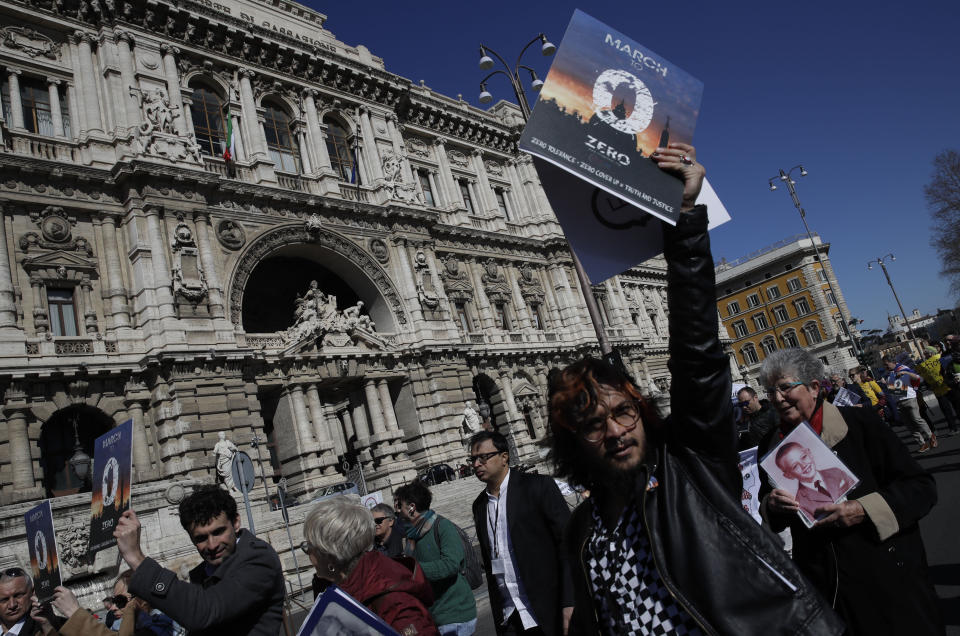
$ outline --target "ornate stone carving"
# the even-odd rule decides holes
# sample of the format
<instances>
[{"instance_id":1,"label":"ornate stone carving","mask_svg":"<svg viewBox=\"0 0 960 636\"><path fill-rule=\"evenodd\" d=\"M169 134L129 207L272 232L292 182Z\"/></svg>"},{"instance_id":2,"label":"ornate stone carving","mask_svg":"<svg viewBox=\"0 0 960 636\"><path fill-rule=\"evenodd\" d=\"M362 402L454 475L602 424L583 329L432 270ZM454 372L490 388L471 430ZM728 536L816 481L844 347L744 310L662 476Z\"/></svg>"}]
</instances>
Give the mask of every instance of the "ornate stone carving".
<instances>
[{"instance_id":1,"label":"ornate stone carving","mask_svg":"<svg viewBox=\"0 0 960 636\"><path fill-rule=\"evenodd\" d=\"M304 227L307 232L311 234L315 234L323 230L323 220L318 214L313 213L305 220Z\"/></svg>"},{"instance_id":2,"label":"ornate stone carving","mask_svg":"<svg viewBox=\"0 0 960 636\"><path fill-rule=\"evenodd\" d=\"M362 271L372 281L391 309L398 323L407 324L407 318L400 297L389 278L377 262L362 249L350 240L328 231L321 231L314 234L309 233L301 226L284 226L268 231L253 242L239 262L230 292L230 309L232 322L239 325L242 317L242 305L244 289L251 273L257 264L273 251L292 244L301 243L313 243L342 255Z\"/></svg>"},{"instance_id":3,"label":"ornate stone carving","mask_svg":"<svg viewBox=\"0 0 960 636\"><path fill-rule=\"evenodd\" d=\"M172 105L165 90L161 89L154 89L146 91L135 89L140 95L142 109L147 120L140 125L141 134L148 135L156 131L162 133L175 134L174 119L180 117L179 106Z\"/></svg>"},{"instance_id":4,"label":"ornate stone carving","mask_svg":"<svg viewBox=\"0 0 960 636\"><path fill-rule=\"evenodd\" d=\"M544 301L544 290L539 280L535 277L533 268L529 263L525 263L520 270L520 275L518 282L522 296L528 303L535 304L542 304Z\"/></svg>"},{"instance_id":5,"label":"ornate stone carving","mask_svg":"<svg viewBox=\"0 0 960 636\"><path fill-rule=\"evenodd\" d=\"M172 104L165 90L157 88L145 91L132 87L131 93L139 96L145 120L139 126L139 137L136 142L139 152L160 157L172 161L192 160L197 163L201 162L200 149L194 138L188 136L182 137L177 134L174 120L181 116L178 105Z\"/></svg>"},{"instance_id":6,"label":"ornate stone carving","mask_svg":"<svg viewBox=\"0 0 960 636\"><path fill-rule=\"evenodd\" d=\"M91 564L88 553L89 537L89 525L73 525L66 528L57 530L58 555L61 562L72 570L77 570Z\"/></svg>"},{"instance_id":7,"label":"ornate stone carving","mask_svg":"<svg viewBox=\"0 0 960 636\"><path fill-rule=\"evenodd\" d=\"M404 181L402 170L403 157L390 150L383 152L382 161L382 167L384 175L383 186L388 192L391 199L407 202L418 201L422 203L422 196L414 183L408 183Z\"/></svg>"},{"instance_id":8,"label":"ornate stone carving","mask_svg":"<svg viewBox=\"0 0 960 636\"><path fill-rule=\"evenodd\" d=\"M375 331L375 324L368 315L360 313L364 304L362 301L341 311L337 311L337 300L335 296L324 294L314 279L303 297L296 296L295 323L281 335L286 343L296 343L311 337L322 337L322 343L326 346L345 346L353 344L358 331L371 333Z\"/></svg>"},{"instance_id":9,"label":"ornate stone carving","mask_svg":"<svg viewBox=\"0 0 960 636\"><path fill-rule=\"evenodd\" d=\"M467 156L463 153L455 149L447 150L447 156L450 163L455 166L462 168L467 168L469 164Z\"/></svg>"},{"instance_id":10,"label":"ornate stone carving","mask_svg":"<svg viewBox=\"0 0 960 636\"><path fill-rule=\"evenodd\" d=\"M439 304L439 300L430 270L426 255L422 250L417 250L414 260L415 280L419 299L422 306L429 309L435 309Z\"/></svg>"},{"instance_id":11,"label":"ornate stone carving","mask_svg":"<svg viewBox=\"0 0 960 636\"><path fill-rule=\"evenodd\" d=\"M60 59L61 53L61 45L55 42L49 37L29 27L7 26L0 29L0 37L6 47L22 50L31 57L42 56L54 60Z\"/></svg>"},{"instance_id":12,"label":"ornate stone carving","mask_svg":"<svg viewBox=\"0 0 960 636\"><path fill-rule=\"evenodd\" d=\"M181 218L178 223L173 233L174 237L172 243L172 247L174 251L187 247L196 247L192 232L188 225Z\"/></svg>"},{"instance_id":13,"label":"ornate stone carving","mask_svg":"<svg viewBox=\"0 0 960 636\"><path fill-rule=\"evenodd\" d=\"M488 173L497 176L503 176L503 166L499 163L492 160L488 160L483 163Z\"/></svg>"},{"instance_id":14,"label":"ornate stone carving","mask_svg":"<svg viewBox=\"0 0 960 636\"><path fill-rule=\"evenodd\" d=\"M216 235L219 242L225 247L231 250L237 250L245 244L246 240L245 232L239 223L229 219L223 219L217 224Z\"/></svg>"},{"instance_id":15,"label":"ornate stone carving","mask_svg":"<svg viewBox=\"0 0 960 636\"><path fill-rule=\"evenodd\" d=\"M493 258L488 258L484 263L484 272L481 276L481 280L484 285L484 290L490 300L496 303L509 303L511 300L511 289L504 275L499 271L499 267Z\"/></svg>"},{"instance_id":16,"label":"ornate stone carving","mask_svg":"<svg viewBox=\"0 0 960 636\"><path fill-rule=\"evenodd\" d=\"M389 261L389 252L387 244L381 239L377 238L373 238L368 242L369 250L380 264L387 264Z\"/></svg>"},{"instance_id":17,"label":"ornate stone carving","mask_svg":"<svg viewBox=\"0 0 960 636\"><path fill-rule=\"evenodd\" d=\"M199 253L190 228L181 218L174 231L174 238L172 242L172 249L174 256L174 264L172 270L172 291L175 298L182 298L195 308L207 295L208 289L203 270L200 263Z\"/></svg>"},{"instance_id":18,"label":"ornate stone carving","mask_svg":"<svg viewBox=\"0 0 960 636\"><path fill-rule=\"evenodd\" d=\"M408 152L413 155L423 158L429 158L431 155L429 146L421 139L417 137L413 137L406 139L405 144Z\"/></svg>"},{"instance_id":19,"label":"ornate stone carving","mask_svg":"<svg viewBox=\"0 0 960 636\"><path fill-rule=\"evenodd\" d=\"M466 271L461 267L461 263L450 253L443 261L443 267L440 273L441 282L446 296L455 302L467 302L473 300L473 287L470 282L470 278Z\"/></svg>"}]
</instances>

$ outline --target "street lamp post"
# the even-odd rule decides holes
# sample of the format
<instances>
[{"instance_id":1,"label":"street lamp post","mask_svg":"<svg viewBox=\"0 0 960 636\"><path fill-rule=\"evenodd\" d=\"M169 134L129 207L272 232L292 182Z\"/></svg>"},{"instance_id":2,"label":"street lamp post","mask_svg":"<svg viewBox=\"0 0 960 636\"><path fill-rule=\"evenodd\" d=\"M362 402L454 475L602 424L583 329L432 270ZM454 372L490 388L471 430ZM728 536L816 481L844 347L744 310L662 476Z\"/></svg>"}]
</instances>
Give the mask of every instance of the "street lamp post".
<instances>
[{"instance_id":1,"label":"street lamp post","mask_svg":"<svg viewBox=\"0 0 960 636\"><path fill-rule=\"evenodd\" d=\"M543 33L540 33L523 47L513 67L509 66L502 56L488 46L481 44L479 66L483 70L489 70L495 66L493 55L504 68L492 71L481 80L479 101L485 104L492 101L493 96L487 89L487 81L495 75L502 75L508 78L525 122L529 119L531 109L520 76L520 69L528 71L531 76L531 89L538 93L543 84L533 69L519 63L530 46L539 41L541 42L541 51L544 56L551 56L556 50L556 46L549 42ZM574 250L571 248L573 263L589 314L595 330L602 355L619 367L624 366L617 354L614 353L602 321L602 316L592 291L592 286L586 273Z\"/></svg>"},{"instance_id":2,"label":"street lamp post","mask_svg":"<svg viewBox=\"0 0 960 636\"><path fill-rule=\"evenodd\" d=\"M923 353L920 349L915 335L899 298L893 284L885 264L888 259L892 262L895 262L895 257L892 252L867 262L867 270L872 270L874 261L879 264L885 276L887 284L889 285L900 310L902 316L913 345L917 350L920 356L918 359L922 359Z\"/></svg>"},{"instance_id":3,"label":"street lamp post","mask_svg":"<svg viewBox=\"0 0 960 636\"><path fill-rule=\"evenodd\" d=\"M801 177L807 176L808 172L800 164L787 171L779 169L778 174L768 180L769 189L773 191L778 190L775 181L779 180L785 183L793 203L801 218L815 255L816 260L820 266L840 315L843 326L842 330L850 337L855 353L859 353L856 341L847 331L849 318L844 316L839 294L835 290L821 255L805 217L806 213L799 200L795 187L796 183L791 176L795 170L799 170Z\"/></svg>"}]
</instances>

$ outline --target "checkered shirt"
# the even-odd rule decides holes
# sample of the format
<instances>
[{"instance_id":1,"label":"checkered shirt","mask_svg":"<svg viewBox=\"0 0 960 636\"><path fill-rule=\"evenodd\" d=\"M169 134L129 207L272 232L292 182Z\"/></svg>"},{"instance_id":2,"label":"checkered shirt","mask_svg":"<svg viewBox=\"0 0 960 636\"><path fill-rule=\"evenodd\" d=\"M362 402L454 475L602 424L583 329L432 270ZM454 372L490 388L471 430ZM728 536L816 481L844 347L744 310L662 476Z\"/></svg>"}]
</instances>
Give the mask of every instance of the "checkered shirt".
<instances>
[{"instance_id":1,"label":"checkered shirt","mask_svg":"<svg viewBox=\"0 0 960 636\"><path fill-rule=\"evenodd\" d=\"M639 512L633 503L629 504L612 530L606 528L594 503L592 507L594 530L587 543L585 556L601 631L610 636L703 635L699 626L673 597L662 582L651 553L647 534L644 530Z\"/></svg>"}]
</instances>

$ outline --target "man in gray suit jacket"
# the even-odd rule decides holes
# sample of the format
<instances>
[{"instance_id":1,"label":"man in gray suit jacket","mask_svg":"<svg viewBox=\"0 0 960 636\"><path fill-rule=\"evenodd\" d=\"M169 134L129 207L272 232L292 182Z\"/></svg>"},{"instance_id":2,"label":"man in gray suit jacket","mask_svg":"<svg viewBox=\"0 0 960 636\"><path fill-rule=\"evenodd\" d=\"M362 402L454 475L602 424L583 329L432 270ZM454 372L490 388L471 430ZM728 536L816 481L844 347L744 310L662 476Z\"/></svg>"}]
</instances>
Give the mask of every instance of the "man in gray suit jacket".
<instances>
[{"instance_id":1,"label":"man in gray suit jacket","mask_svg":"<svg viewBox=\"0 0 960 636\"><path fill-rule=\"evenodd\" d=\"M278 555L271 546L240 527L240 520L235 500L218 486L200 486L179 504L180 521L204 561L190 572L190 583L180 581L174 572L163 568L154 560L145 556L140 549L140 524L132 510L125 512L114 531L121 556L134 572L128 589L178 622L193 636L234 635L274 636L281 632L284 589L282 568Z\"/></svg>"}]
</instances>

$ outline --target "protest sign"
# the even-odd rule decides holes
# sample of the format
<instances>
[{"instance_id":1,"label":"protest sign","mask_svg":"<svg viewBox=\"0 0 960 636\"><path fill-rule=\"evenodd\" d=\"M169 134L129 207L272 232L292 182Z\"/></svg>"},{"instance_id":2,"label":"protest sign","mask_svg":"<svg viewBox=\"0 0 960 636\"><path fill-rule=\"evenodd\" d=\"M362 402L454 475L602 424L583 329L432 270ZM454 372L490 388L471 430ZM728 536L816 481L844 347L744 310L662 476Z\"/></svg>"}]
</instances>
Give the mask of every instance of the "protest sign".
<instances>
[{"instance_id":1,"label":"protest sign","mask_svg":"<svg viewBox=\"0 0 960 636\"><path fill-rule=\"evenodd\" d=\"M613 226L628 225L649 216L641 213L635 206L674 225L679 215L683 185L681 179L660 169L651 154L671 141L691 143L704 85L678 67L620 33L577 9L571 20L543 86L538 100L518 144L520 149L553 164L632 205L613 208L602 207L600 221Z\"/></svg>"},{"instance_id":2,"label":"protest sign","mask_svg":"<svg viewBox=\"0 0 960 636\"><path fill-rule=\"evenodd\" d=\"M52 598L55 588L62 584L56 540L54 529L52 511L49 500L45 501L27 512L24 517L35 594L41 603L48 601Z\"/></svg>"},{"instance_id":3,"label":"protest sign","mask_svg":"<svg viewBox=\"0 0 960 636\"><path fill-rule=\"evenodd\" d=\"M122 513L130 508L132 461L131 455L132 435L132 418L115 427L96 439L94 445L94 464L93 468L89 552L91 556L97 552L116 544L113 532Z\"/></svg>"},{"instance_id":4,"label":"protest sign","mask_svg":"<svg viewBox=\"0 0 960 636\"><path fill-rule=\"evenodd\" d=\"M353 636L399 636L398 632L379 617L335 585L330 585L317 600L298 631L298 636L326 636L330 634L349 634Z\"/></svg>"},{"instance_id":5,"label":"protest sign","mask_svg":"<svg viewBox=\"0 0 960 636\"><path fill-rule=\"evenodd\" d=\"M758 524L762 522L760 511L759 492L761 483L759 478L758 453L758 447L754 447L739 452L739 467L742 477L742 489L741 500L743 509L752 516Z\"/></svg>"},{"instance_id":6,"label":"protest sign","mask_svg":"<svg viewBox=\"0 0 960 636\"><path fill-rule=\"evenodd\" d=\"M861 400L859 395L843 387L839 387L834 397L833 404L836 406L851 406L859 404Z\"/></svg>"}]
</instances>

